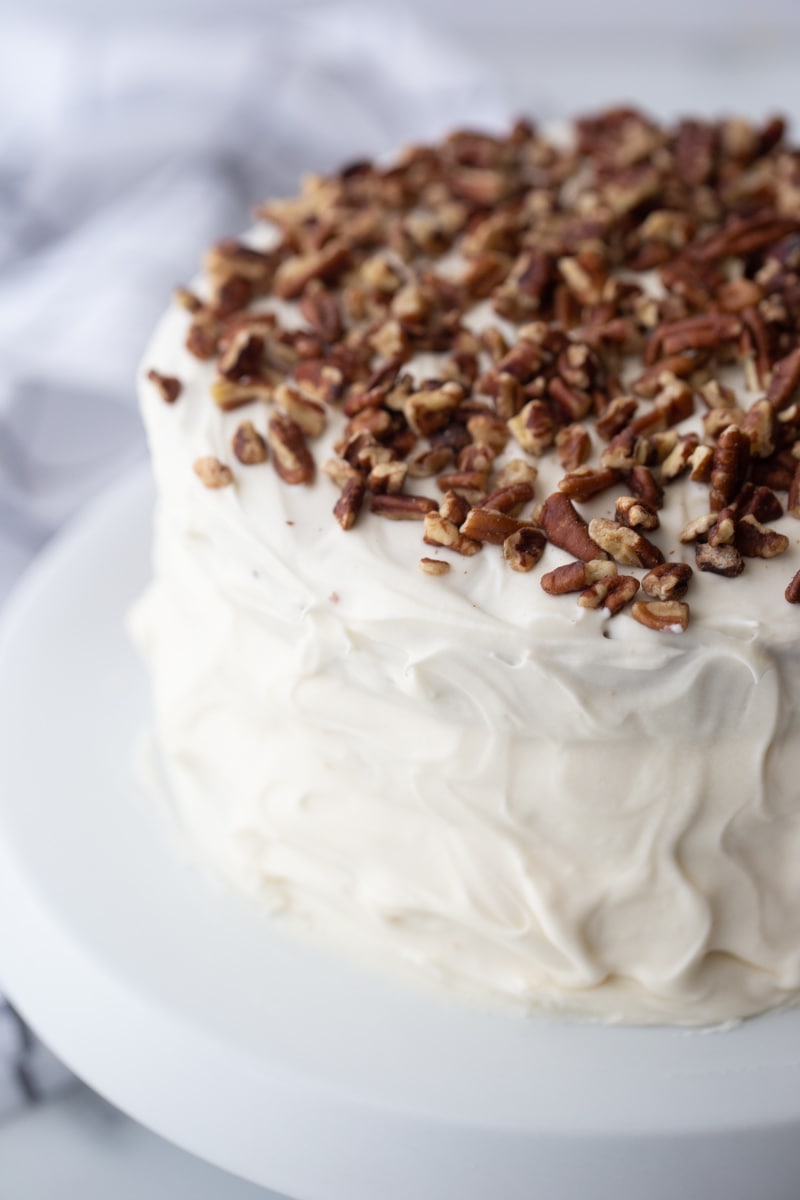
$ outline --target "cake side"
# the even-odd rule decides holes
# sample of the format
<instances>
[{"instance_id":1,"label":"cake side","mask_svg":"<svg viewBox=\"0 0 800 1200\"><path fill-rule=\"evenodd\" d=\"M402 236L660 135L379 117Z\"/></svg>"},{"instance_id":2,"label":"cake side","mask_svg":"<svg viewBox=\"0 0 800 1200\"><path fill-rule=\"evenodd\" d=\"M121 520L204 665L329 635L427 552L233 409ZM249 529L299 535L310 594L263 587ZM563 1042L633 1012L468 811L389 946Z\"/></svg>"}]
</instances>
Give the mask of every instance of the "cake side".
<instances>
[{"instance_id":1,"label":"cake side","mask_svg":"<svg viewBox=\"0 0 800 1200\"><path fill-rule=\"evenodd\" d=\"M334 927L356 944L390 946L434 973L525 1006L548 1006L609 1019L708 1022L739 1016L793 1000L800 983L800 909L793 869L800 825L796 808L797 614L775 581L776 563L754 557L738 580L695 571L688 595L692 616L685 633L655 631L601 604L591 609L543 592L539 576L575 560L549 540L538 574L512 570L497 546L459 557L429 545L430 558L451 560L449 573L433 578L419 570L420 525L364 513L348 532L330 517L336 493L326 478L288 487L269 461L242 463L231 450L245 418L267 443L272 410L259 399L230 410L209 400L219 372L184 347L197 317L176 306L165 319L144 361L159 377L180 380L180 395L171 403L145 378L141 394L159 492L155 583L136 615L137 631L153 673L159 734L177 805L204 855L232 878L296 913L322 935ZM683 477L660 512L659 544L670 561L694 563L695 547L679 539L687 523L708 509L708 482ZM536 463L535 501L553 494L565 472L554 454L534 456L514 444L495 457L494 471L513 458ZM630 469L578 510L614 525ZM476 337L495 327L511 341L510 322L473 297L462 316ZM349 416L333 403L314 445L318 461L333 455ZM191 464L209 458L229 468L233 485L204 488ZM442 351L422 349L405 360L420 384L443 367ZM770 523L789 540L780 565L788 576L800 565L792 516ZM296 303L279 297L280 328L310 328ZM706 430L697 411L674 425L678 438ZM407 479L403 495L432 494L429 478ZM262 227L251 241L266 246L275 233Z\"/></svg>"}]
</instances>

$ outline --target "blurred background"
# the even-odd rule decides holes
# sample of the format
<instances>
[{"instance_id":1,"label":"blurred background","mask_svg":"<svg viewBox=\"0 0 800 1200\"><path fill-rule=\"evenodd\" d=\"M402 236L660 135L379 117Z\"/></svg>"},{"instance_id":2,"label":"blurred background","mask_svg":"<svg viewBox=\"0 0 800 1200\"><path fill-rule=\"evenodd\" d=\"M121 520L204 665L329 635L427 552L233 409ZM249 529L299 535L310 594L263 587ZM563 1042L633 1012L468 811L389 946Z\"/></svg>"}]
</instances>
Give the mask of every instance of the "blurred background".
<instances>
[{"instance_id":1,"label":"blurred background","mask_svg":"<svg viewBox=\"0 0 800 1200\"><path fill-rule=\"evenodd\" d=\"M756 119L781 111L798 123L800 7L795 0L673 0L667 5L642 5L640 0L407 0L403 3L282 0L0 0L0 603L37 550L70 515L145 453L132 381L148 335L174 284L190 279L207 243L244 227L258 198L295 191L300 174L438 135L456 123L497 127L519 113L548 121L609 103L633 102L664 118L691 112L714 116L733 111ZM36 1200L53 1197L229 1198L266 1195L183 1155L134 1125L79 1085L29 1032L20 1016L0 998L0 1200Z\"/></svg>"}]
</instances>

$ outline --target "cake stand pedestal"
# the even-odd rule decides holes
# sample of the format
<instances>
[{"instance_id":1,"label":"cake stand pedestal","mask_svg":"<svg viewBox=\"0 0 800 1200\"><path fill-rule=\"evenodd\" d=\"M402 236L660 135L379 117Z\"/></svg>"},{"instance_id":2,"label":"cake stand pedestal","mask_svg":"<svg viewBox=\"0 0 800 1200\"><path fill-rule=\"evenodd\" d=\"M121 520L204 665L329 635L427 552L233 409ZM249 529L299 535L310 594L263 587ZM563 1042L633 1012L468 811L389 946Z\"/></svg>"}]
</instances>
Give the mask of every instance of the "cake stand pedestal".
<instances>
[{"instance_id":1,"label":"cake stand pedestal","mask_svg":"<svg viewBox=\"0 0 800 1200\"><path fill-rule=\"evenodd\" d=\"M141 473L124 481L63 535L34 566L8 607L0 636L0 983L43 1039L99 1093L167 1138L230 1171L300 1200L588 1200L701 1198L796 1200L800 1164L800 1011L771 1016L720 1035L567 1024L487 1013L349 965L282 934L253 903L216 885L184 858L168 825L133 779L134 742L148 721L147 683L124 633L123 616L148 576L151 496L148 477Z\"/></svg>"}]
</instances>

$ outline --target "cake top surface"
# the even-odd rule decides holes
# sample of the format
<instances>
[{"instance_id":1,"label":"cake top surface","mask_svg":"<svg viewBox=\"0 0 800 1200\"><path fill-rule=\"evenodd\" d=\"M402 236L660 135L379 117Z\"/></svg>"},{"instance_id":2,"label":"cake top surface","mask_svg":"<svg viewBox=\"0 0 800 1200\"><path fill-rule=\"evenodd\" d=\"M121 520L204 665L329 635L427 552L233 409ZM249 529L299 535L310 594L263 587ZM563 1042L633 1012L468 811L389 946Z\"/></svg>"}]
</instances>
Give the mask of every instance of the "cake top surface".
<instances>
[{"instance_id":1,"label":"cake top surface","mask_svg":"<svg viewBox=\"0 0 800 1200\"><path fill-rule=\"evenodd\" d=\"M633 110L619 109L576 121L571 136L555 139L520 121L504 136L458 131L434 147L411 147L388 165L357 162L331 178L308 178L298 198L267 203L248 237L213 247L195 291L180 290L147 355L144 392L157 470L172 492L241 551L252 574L283 575L296 610L326 600L368 620L374 599L368 580L381 572L383 620L437 606L465 626L486 615L513 629L534 627L555 637L631 642L641 659L667 654L671 634L795 640L800 591L800 155L785 142L783 122L683 121L669 130Z\"/></svg>"}]
</instances>

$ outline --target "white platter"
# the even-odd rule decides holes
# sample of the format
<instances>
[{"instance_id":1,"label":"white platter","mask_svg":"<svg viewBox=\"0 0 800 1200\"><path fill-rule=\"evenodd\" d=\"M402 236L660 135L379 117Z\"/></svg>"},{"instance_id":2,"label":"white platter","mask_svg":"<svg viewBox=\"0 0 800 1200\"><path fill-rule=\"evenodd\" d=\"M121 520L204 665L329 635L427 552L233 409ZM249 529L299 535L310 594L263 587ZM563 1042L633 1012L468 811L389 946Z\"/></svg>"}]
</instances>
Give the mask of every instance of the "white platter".
<instances>
[{"instance_id":1,"label":"white platter","mask_svg":"<svg viewBox=\"0 0 800 1200\"><path fill-rule=\"evenodd\" d=\"M38 560L7 608L0 635L0 983L51 1047L98 1091L164 1136L231 1171L303 1200L594 1200L699 1198L797 1200L800 1171L800 1011L762 1018L725 1034L596 1027L486 1013L337 961L282 934L249 902L217 886L181 856L169 831L133 779L134 743L149 719L146 680L123 631L123 615L148 576L151 491L146 473L122 481Z\"/></svg>"}]
</instances>

